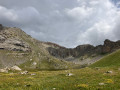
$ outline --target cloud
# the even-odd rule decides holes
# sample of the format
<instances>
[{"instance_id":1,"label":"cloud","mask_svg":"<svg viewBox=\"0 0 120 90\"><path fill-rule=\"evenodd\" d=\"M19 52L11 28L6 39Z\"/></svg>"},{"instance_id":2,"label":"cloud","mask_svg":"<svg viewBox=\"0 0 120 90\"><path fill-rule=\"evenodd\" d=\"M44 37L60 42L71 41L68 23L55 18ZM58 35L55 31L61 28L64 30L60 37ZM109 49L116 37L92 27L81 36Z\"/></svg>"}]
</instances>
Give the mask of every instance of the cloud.
<instances>
[{"instance_id":1,"label":"cloud","mask_svg":"<svg viewBox=\"0 0 120 90\"><path fill-rule=\"evenodd\" d=\"M16 14L14 14L14 10L11 9L9 10L2 6L0 6L0 14L1 12L0 16L0 20L4 19L3 20L5 19L9 21L14 21L18 18Z\"/></svg>"},{"instance_id":2,"label":"cloud","mask_svg":"<svg viewBox=\"0 0 120 90\"><path fill-rule=\"evenodd\" d=\"M116 21L116 19L118 20L119 15L120 17L120 12L116 6L115 6L108 0L104 0L104 2L103 2L100 0L92 0L88 2L86 1L88 0L79 0L77 1L81 4L80 5L79 7L75 7L75 8L67 10L68 15L72 17L70 18L75 18L77 22L77 19L79 24L79 25L83 25L79 28L83 30L79 30L81 31L77 33L79 34L76 34L77 39L75 39L76 45L81 44L89 44L89 43L94 45L103 44L103 42L105 39L116 40L120 39L120 37L117 37L118 32L118 27L116 30L116 27L119 26L118 23L120 21ZM117 22L117 26L116 25ZM117 33L114 33L115 32Z\"/></svg>"},{"instance_id":3,"label":"cloud","mask_svg":"<svg viewBox=\"0 0 120 90\"><path fill-rule=\"evenodd\" d=\"M119 7L119 0L88 0L38 0L10 0L12 1L6 0L0 0L0 23L7 26L13 26L22 28L25 32L29 34L35 38L40 40L43 41L50 41L68 47L74 47L81 44L87 44L87 43L95 45L102 44L105 39L118 40L120 39L119 31L120 25L120 11L118 7Z\"/></svg>"},{"instance_id":4,"label":"cloud","mask_svg":"<svg viewBox=\"0 0 120 90\"><path fill-rule=\"evenodd\" d=\"M37 21L34 21L39 19L39 12L33 7L28 7L20 9L15 10L13 9L9 9L5 7L1 6L0 7L0 14L1 12L0 17L1 23L5 24L3 23L5 23L6 26L6 24L10 26L11 25L16 24L14 25L21 24L21 25L28 24L32 24L36 22Z\"/></svg>"}]
</instances>

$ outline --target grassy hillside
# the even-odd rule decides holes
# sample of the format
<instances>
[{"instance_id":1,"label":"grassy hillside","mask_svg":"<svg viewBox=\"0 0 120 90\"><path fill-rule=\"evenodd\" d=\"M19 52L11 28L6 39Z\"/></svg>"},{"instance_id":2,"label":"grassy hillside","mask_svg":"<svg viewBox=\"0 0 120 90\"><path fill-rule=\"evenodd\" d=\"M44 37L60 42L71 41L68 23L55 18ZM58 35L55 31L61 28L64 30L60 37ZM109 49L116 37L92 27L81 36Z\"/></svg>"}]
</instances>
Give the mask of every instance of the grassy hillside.
<instances>
[{"instance_id":1,"label":"grassy hillside","mask_svg":"<svg viewBox=\"0 0 120 90\"><path fill-rule=\"evenodd\" d=\"M6 28L6 29L0 32L0 33L3 37L7 37L7 39L5 40L12 39L10 40L14 41L14 38L19 39L21 41L26 43L30 46L31 50L32 51L27 52L21 51L12 51L4 49L0 49L0 68L5 68L6 66L8 67L16 65L18 65L21 67L19 68L26 69L41 69L39 70L44 69L66 69L74 67L74 64L69 62L63 61L65 60L58 59L50 55L47 49L49 47L51 47L51 45L47 44L44 42L39 41L33 38L29 35L28 36L25 32L18 28ZM0 45L2 44L1 42Z\"/></svg>"},{"instance_id":2,"label":"grassy hillside","mask_svg":"<svg viewBox=\"0 0 120 90\"><path fill-rule=\"evenodd\" d=\"M120 50L119 50L115 52L113 52L113 53L106 56L99 61L91 65L90 67L105 67L116 66L120 66Z\"/></svg>"},{"instance_id":3,"label":"grassy hillside","mask_svg":"<svg viewBox=\"0 0 120 90\"><path fill-rule=\"evenodd\" d=\"M0 90L119 90L120 88L120 84L119 86L120 80L120 72L117 67L116 69L110 68L101 68L100 70L88 68L84 68L84 69L65 70L57 71L47 71L29 72L28 74L24 75L22 75L18 73L0 73ZM106 73L104 72L108 71L111 70L114 72L112 73ZM71 73L74 75L70 76L65 76L69 73ZM34 72L34 75L30 75L33 74Z\"/></svg>"}]
</instances>

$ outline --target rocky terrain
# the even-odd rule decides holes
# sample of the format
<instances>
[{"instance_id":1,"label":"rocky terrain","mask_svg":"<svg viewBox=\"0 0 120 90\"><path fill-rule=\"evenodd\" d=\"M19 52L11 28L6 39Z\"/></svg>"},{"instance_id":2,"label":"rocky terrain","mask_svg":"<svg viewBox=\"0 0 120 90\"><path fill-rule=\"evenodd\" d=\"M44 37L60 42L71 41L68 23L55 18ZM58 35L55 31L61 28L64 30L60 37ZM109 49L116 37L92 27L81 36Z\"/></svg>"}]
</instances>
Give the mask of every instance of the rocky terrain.
<instances>
[{"instance_id":1,"label":"rocky terrain","mask_svg":"<svg viewBox=\"0 0 120 90\"><path fill-rule=\"evenodd\" d=\"M85 45L80 45L75 48L66 48L50 42L42 42L35 39L25 33L25 32L18 28L14 27L6 27L0 24L0 68L11 67L17 65L21 67L21 68L30 69L65 69L79 67L86 65L91 64L97 61L103 57L104 55L112 52L120 48L120 41L114 42L109 40L105 40L104 43L104 45L95 46L87 44Z\"/></svg>"},{"instance_id":2,"label":"rocky terrain","mask_svg":"<svg viewBox=\"0 0 120 90\"><path fill-rule=\"evenodd\" d=\"M54 44L47 44L49 43L39 41L33 38L29 35L28 36L25 32L18 28L14 27L7 27L0 25L0 68L2 68L11 67L17 65L21 67L19 68L34 69L66 69L70 67L72 63L71 63L64 61L58 59L50 55L48 51L47 50L48 47L54 47Z\"/></svg>"},{"instance_id":3,"label":"rocky terrain","mask_svg":"<svg viewBox=\"0 0 120 90\"><path fill-rule=\"evenodd\" d=\"M83 57L80 59L83 60L86 58L91 57L95 57L99 55L103 55L109 53L110 53L120 48L120 41L118 41L114 42L107 39L104 41L104 45L92 46L94 45L85 44L87 45L80 45L75 48L72 49L70 48L71 49L63 47L55 48L49 47L48 50L51 55L57 57L58 58L62 58L68 60L71 58L72 59Z\"/></svg>"},{"instance_id":4,"label":"rocky terrain","mask_svg":"<svg viewBox=\"0 0 120 90\"><path fill-rule=\"evenodd\" d=\"M31 50L30 46L29 45L29 44L24 41L20 39L14 31L15 29L14 28L10 28L4 27L1 25L0 26L0 49L3 49L15 51L26 51L24 52L28 51L27 52Z\"/></svg>"}]
</instances>

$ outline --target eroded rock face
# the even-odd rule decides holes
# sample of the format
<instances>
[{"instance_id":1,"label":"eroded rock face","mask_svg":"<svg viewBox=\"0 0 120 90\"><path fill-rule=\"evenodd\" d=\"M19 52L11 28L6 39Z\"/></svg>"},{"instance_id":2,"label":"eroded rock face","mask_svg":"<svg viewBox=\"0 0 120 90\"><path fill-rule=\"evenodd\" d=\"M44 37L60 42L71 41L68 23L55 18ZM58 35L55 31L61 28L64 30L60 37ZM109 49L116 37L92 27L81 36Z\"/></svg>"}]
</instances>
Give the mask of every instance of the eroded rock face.
<instances>
[{"instance_id":1,"label":"eroded rock face","mask_svg":"<svg viewBox=\"0 0 120 90\"><path fill-rule=\"evenodd\" d=\"M31 50L29 44L20 39L19 37L15 36L13 32L8 29L10 28L4 28L4 30L1 29L3 29L3 27L0 23L0 30L1 30L3 31L0 31L0 49L3 49L15 51L30 51ZM13 27L12 29L14 29Z\"/></svg>"},{"instance_id":2,"label":"eroded rock face","mask_svg":"<svg viewBox=\"0 0 120 90\"><path fill-rule=\"evenodd\" d=\"M3 28L2 24L0 24L0 30L4 29Z\"/></svg>"},{"instance_id":3,"label":"eroded rock face","mask_svg":"<svg viewBox=\"0 0 120 90\"><path fill-rule=\"evenodd\" d=\"M91 45L87 44L88 45L80 45L75 48L71 49L66 48L62 47L57 48L49 47L48 50L51 55L56 57L59 58L66 58L70 56L74 57L75 58L86 55L91 56L95 55L96 54L102 54L109 53L115 50L120 48L120 41L114 42L107 39L104 41L104 45L99 45L95 47Z\"/></svg>"},{"instance_id":4,"label":"eroded rock face","mask_svg":"<svg viewBox=\"0 0 120 90\"><path fill-rule=\"evenodd\" d=\"M50 54L56 57L63 58L70 57L68 56L77 57L84 55L84 54L93 53L93 51L95 47L91 45L79 45L81 46L77 46L77 47L72 49L64 48L60 48L56 49L56 48L49 47L48 50Z\"/></svg>"},{"instance_id":5,"label":"eroded rock face","mask_svg":"<svg viewBox=\"0 0 120 90\"><path fill-rule=\"evenodd\" d=\"M103 53L108 53L114 51L115 49L119 49L120 47L120 41L114 42L107 39L104 41L103 50L102 48Z\"/></svg>"},{"instance_id":6,"label":"eroded rock face","mask_svg":"<svg viewBox=\"0 0 120 90\"><path fill-rule=\"evenodd\" d=\"M29 45L21 40L20 40L16 38L10 38L6 39L5 40L3 39L0 44L0 49L4 49L16 51L30 51L30 49Z\"/></svg>"}]
</instances>

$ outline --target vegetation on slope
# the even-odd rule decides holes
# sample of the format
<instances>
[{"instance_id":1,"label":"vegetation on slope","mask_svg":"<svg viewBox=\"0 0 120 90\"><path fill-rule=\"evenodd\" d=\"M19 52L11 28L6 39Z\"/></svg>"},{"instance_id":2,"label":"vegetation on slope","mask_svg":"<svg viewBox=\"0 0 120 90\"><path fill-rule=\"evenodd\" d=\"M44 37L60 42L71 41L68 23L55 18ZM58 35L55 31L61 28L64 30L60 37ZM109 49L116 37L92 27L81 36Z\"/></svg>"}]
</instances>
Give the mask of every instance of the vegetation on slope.
<instances>
[{"instance_id":1,"label":"vegetation on slope","mask_svg":"<svg viewBox=\"0 0 120 90\"><path fill-rule=\"evenodd\" d=\"M118 68L112 69L114 68L102 68L98 70L97 69L85 68L83 69L66 70L56 71L47 71L29 72L28 74L24 75L17 73L0 73L0 89L2 90L6 89L4 90L116 90L120 89L120 84L119 86L120 80L120 70L119 72ZM114 73L105 73L110 70L114 71L112 72ZM68 73L72 73L74 75L70 76L67 76Z\"/></svg>"},{"instance_id":2,"label":"vegetation on slope","mask_svg":"<svg viewBox=\"0 0 120 90\"><path fill-rule=\"evenodd\" d=\"M106 56L97 62L91 65L90 67L107 67L116 66L120 66L120 50L119 50L115 52L113 52L113 53Z\"/></svg>"},{"instance_id":3,"label":"vegetation on slope","mask_svg":"<svg viewBox=\"0 0 120 90\"><path fill-rule=\"evenodd\" d=\"M0 49L0 68L10 67L15 65L19 65L21 67L19 68L26 69L40 69L38 70L45 69L65 69L72 68L74 66L73 63L67 62L63 60L59 59L56 58L50 55L47 49L47 47L51 47L51 45L47 44L44 42L39 41L33 38L29 35L28 36L25 32L18 28L5 28L5 30L2 30L1 33L2 36L6 36L7 38L6 40L10 38L11 38L12 41L14 41L14 38L18 38L16 39L26 43L30 46L30 51L26 52L20 50L16 51L4 49ZM21 44L19 46L21 49ZM7 43L9 47L9 45L7 42L6 45ZM6 42L1 42L4 43ZM9 42L11 42L10 40Z\"/></svg>"}]
</instances>

